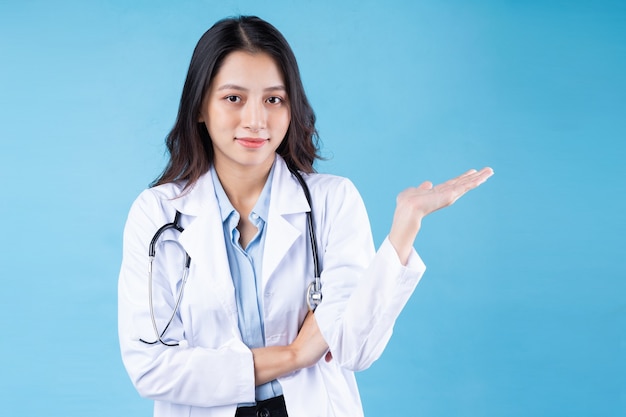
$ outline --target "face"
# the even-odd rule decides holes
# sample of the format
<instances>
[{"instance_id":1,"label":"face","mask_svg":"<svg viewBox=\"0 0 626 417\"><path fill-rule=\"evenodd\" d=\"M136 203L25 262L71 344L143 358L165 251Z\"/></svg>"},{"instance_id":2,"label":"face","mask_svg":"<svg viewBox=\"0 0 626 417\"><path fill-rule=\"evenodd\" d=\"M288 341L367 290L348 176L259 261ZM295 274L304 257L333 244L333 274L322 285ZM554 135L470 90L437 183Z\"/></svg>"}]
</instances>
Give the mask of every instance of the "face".
<instances>
[{"instance_id":1,"label":"face","mask_svg":"<svg viewBox=\"0 0 626 417\"><path fill-rule=\"evenodd\" d=\"M215 169L219 171L223 169L236 170L259 170L263 172L269 172L275 158L275 152L285 136L290 122L290 108L283 76L275 61L267 54L236 51L227 55L213 80L203 100L199 121L205 122L213 144Z\"/></svg>"}]
</instances>

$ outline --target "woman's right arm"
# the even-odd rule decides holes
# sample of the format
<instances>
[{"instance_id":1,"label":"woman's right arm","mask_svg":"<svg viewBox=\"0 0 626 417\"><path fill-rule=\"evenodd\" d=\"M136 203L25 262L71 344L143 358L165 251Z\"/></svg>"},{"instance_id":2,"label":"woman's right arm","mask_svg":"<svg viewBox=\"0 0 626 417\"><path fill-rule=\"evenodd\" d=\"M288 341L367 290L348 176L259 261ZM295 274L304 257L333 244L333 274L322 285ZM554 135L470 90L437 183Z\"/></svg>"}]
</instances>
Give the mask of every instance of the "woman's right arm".
<instances>
[{"instance_id":1,"label":"woman's right arm","mask_svg":"<svg viewBox=\"0 0 626 417\"><path fill-rule=\"evenodd\" d=\"M313 313L309 312L305 319L295 340L289 346L274 346L255 349L252 349L254 361L255 375L255 380L257 385L265 383L292 372L312 366L316 363L327 353L326 359L330 360L331 358L327 343L322 336L314 317Z\"/></svg>"}]
</instances>

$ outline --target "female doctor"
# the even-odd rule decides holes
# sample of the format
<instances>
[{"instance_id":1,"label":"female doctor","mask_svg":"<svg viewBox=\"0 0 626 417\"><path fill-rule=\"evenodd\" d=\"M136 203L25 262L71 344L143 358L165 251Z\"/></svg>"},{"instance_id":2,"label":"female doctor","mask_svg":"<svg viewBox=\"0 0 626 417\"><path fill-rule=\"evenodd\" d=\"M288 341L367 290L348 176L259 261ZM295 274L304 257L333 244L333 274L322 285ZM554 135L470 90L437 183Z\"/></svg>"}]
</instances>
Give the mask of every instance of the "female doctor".
<instances>
[{"instance_id":1,"label":"female doctor","mask_svg":"<svg viewBox=\"0 0 626 417\"><path fill-rule=\"evenodd\" d=\"M194 51L183 91L176 123L166 139L171 159L163 173L133 204L125 227L123 257L119 282L119 333L123 362L140 395L155 400L154 416L317 416L352 417L364 415L353 372L369 367L382 353L392 333L394 323L426 268L412 246L425 215L449 205L492 175L492 169L473 170L437 186L427 182L399 193L391 230L379 249L375 251L365 207L353 183L342 177L313 173L313 162L317 158L315 117L305 95L295 58L285 39L273 26L253 16L219 21L202 36ZM315 279L315 257L319 259L322 298L308 303L307 290ZM158 229L169 223L176 223L159 234ZM307 225L307 211L312 213L312 225Z\"/></svg>"}]
</instances>

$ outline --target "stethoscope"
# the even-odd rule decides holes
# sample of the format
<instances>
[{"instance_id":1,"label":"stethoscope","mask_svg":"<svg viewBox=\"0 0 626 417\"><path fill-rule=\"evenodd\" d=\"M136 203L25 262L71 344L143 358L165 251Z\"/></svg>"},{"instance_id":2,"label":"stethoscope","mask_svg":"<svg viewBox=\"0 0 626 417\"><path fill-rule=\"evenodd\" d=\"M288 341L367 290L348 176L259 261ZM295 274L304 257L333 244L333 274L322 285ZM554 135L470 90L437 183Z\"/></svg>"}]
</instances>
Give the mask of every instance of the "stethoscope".
<instances>
[{"instance_id":1,"label":"stethoscope","mask_svg":"<svg viewBox=\"0 0 626 417\"><path fill-rule=\"evenodd\" d=\"M177 210L173 222L165 224L158 229L151 240L149 247L149 277L148 282L150 315L154 332L156 336L156 341L150 342L140 339L141 343L152 344L160 343L166 346L178 346L180 343L169 343L164 341L163 337L171 324L179 308L189 273L191 258L178 242L175 242L185 254L185 260L182 273L181 286L177 296L175 305L171 315L163 331L159 333L154 312L153 297L153 264L156 254L156 248L158 240L164 232L171 229L181 233L185 230L180 224L181 213ZM308 306L311 311L315 310L322 300L322 288L320 274L316 235L313 222L312 209L312 201L309 189L299 172L289 166L289 171L293 174L300 184L311 210L306 212L307 218L307 226L314 266L314 280L308 285L306 293L306 301Z\"/></svg>"}]
</instances>

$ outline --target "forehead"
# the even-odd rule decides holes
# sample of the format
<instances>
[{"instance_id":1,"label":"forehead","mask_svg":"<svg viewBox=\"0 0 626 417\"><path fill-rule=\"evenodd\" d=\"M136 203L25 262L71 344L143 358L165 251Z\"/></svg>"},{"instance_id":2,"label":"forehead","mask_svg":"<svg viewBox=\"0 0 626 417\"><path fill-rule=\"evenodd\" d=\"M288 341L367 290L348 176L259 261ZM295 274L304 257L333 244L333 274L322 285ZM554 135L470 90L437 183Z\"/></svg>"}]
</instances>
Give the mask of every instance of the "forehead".
<instances>
[{"instance_id":1,"label":"forehead","mask_svg":"<svg viewBox=\"0 0 626 417\"><path fill-rule=\"evenodd\" d=\"M227 55L224 59L211 84L212 89L218 89L227 85L232 85L242 87L247 89L277 87L284 87L285 82L283 74L276 62L269 54L261 52L257 53L253 53L242 51L235 51Z\"/></svg>"}]
</instances>

